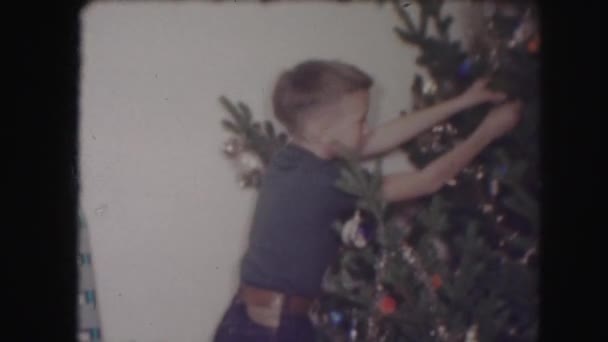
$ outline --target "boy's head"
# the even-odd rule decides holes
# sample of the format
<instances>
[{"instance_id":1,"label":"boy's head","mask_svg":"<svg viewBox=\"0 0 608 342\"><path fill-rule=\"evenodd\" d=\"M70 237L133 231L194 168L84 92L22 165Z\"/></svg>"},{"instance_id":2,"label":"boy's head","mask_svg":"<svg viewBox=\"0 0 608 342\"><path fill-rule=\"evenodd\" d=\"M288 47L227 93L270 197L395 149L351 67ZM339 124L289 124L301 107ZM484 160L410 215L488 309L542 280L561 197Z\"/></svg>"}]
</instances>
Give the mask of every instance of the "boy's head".
<instances>
[{"instance_id":1,"label":"boy's head","mask_svg":"<svg viewBox=\"0 0 608 342\"><path fill-rule=\"evenodd\" d=\"M357 150L363 141L366 128L366 117L369 107L369 90L374 82L369 75L352 65L336 61L310 60L299 64L281 74L277 81L273 95L273 104L275 115L293 137L300 140L320 145L330 150L337 143L347 148Z\"/></svg>"}]
</instances>

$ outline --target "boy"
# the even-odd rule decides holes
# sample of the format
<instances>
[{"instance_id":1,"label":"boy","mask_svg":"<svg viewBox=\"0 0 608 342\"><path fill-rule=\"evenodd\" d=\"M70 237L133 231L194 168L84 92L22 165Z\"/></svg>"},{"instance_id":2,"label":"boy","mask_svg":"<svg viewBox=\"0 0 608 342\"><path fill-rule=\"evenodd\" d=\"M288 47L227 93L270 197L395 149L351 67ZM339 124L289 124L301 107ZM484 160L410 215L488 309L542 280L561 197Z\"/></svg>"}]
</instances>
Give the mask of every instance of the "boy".
<instances>
[{"instance_id":1,"label":"boy","mask_svg":"<svg viewBox=\"0 0 608 342\"><path fill-rule=\"evenodd\" d=\"M336 61L309 60L280 75L274 90L273 103L276 118L287 128L292 140L276 154L266 170L256 205L248 249L241 264L241 286L216 332L214 342L233 341L314 341L314 331L308 315L311 304L320 293L322 276L338 249L339 241L330 227L336 220L350 216L354 212L356 199L342 192L334 185L339 175L336 157L343 148L358 154L362 159L388 152L420 133L468 107L487 102L499 102L505 100L505 94L488 91L485 80L477 81L464 93L452 99L412 114L399 117L369 132L365 122L369 104L369 90L374 82L368 75L354 66ZM514 127L518 120L519 102L512 102L494 108L469 138L422 170L384 176L381 195L389 202L400 201L428 195L436 191L463 168L489 143Z\"/></svg>"}]
</instances>

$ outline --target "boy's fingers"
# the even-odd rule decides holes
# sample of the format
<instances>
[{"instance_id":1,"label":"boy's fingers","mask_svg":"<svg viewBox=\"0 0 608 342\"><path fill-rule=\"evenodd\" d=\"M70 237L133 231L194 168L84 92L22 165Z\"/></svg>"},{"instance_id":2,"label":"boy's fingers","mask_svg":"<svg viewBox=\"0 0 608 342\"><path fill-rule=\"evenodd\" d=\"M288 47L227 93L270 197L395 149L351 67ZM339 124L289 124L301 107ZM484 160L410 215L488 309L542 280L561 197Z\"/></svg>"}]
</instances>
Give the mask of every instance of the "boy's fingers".
<instances>
[{"instance_id":1,"label":"boy's fingers","mask_svg":"<svg viewBox=\"0 0 608 342\"><path fill-rule=\"evenodd\" d=\"M485 87L489 82L489 78L484 77L477 79L476 85L480 86L481 87Z\"/></svg>"},{"instance_id":2,"label":"boy's fingers","mask_svg":"<svg viewBox=\"0 0 608 342\"><path fill-rule=\"evenodd\" d=\"M493 101L498 102L504 101L507 97L507 94L502 92L494 92L493 94L492 92L491 98Z\"/></svg>"},{"instance_id":3,"label":"boy's fingers","mask_svg":"<svg viewBox=\"0 0 608 342\"><path fill-rule=\"evenodd\" d=\"M522 104L521 100L516 100L509 102L509 105L514 108L516 109L520 108Z\"/></svg>"}]
</instances>

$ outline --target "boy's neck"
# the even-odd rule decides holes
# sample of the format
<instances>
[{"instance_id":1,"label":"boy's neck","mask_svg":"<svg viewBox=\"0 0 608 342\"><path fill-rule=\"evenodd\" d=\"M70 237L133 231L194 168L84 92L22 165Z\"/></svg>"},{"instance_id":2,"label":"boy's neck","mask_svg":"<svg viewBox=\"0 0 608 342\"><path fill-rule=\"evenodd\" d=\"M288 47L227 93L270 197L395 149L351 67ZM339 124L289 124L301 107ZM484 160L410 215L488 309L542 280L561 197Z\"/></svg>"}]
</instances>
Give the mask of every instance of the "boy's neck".
<instances>
[{"instance_id":1,"label":"boy's neck","mask_svg":"<svg viewBox=\"0 0 608 342\"><path fill-rule=\"evenodd\" d=\"M319 159L329 160L333 159L333 154L329 150L324 144L315 142L307 141L303 139L293 138L292 143L316 155Z\"/></svg>"}]
</instances>

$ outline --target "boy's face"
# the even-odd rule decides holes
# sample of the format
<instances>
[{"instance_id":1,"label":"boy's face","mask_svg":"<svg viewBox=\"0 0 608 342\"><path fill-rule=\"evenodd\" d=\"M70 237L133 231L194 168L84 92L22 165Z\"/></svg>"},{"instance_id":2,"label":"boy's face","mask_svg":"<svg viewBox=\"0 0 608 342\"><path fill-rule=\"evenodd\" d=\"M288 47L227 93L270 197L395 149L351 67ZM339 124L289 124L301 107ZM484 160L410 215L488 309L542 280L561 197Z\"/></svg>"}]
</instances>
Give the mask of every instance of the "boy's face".
<instances>
[{"instance_id":1,"label":"boy's face","mask_svg":"<svg viewBox=\"0 0 608 342\"><path fill-rule=\"evenodd\" d=\"M369 91L365 90L361 90L344 96L341 100L339 106L341 114L336 119L332 121L325 132L325 138L331 141L334 141L355 152L360 152L368 132L367 127L367 115L369 108Z\"/></svg>"}]
</instances>

